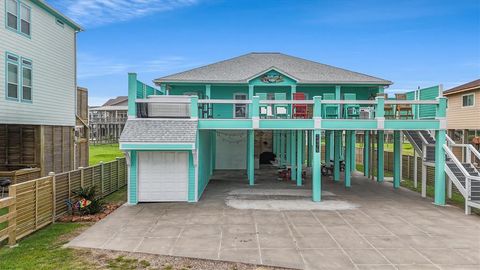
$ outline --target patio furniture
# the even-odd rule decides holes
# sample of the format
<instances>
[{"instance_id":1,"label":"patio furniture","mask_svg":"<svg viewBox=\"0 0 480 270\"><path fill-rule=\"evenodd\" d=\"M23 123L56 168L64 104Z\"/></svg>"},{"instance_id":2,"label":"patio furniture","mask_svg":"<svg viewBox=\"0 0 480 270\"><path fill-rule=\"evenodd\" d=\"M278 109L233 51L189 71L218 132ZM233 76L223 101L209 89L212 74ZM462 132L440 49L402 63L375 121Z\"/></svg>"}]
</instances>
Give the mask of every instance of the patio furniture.
<instances>
[{"instance_id":1,"label":"patio furniture","mask_svg":"<svg viewBox=\"0 0 480 270\"><path fill-rule=\"evenodd\" d=\"M412 106L411 104L397 104L396 107L396 112L398 116L399 120L400 119L403 117L405 117L405 119L413 119L413 115ZM407 94L395 94L396 99L399 100L407 100L406 95Z\"/></svg>"},{"instance_id":2,"label":"patio furniture","mask_svg":"<svg viewBox=\"0 0 480 270\"><path fill-rule=\"evenodd\" d=\"M278 118L288 118L288 114L289 108L287 104L274 104L274 109L275 117ZM286 93L275 93L275 100L287 100L286 95Z\"/></svg>"},{"instance_id":3,"label":"patio furniture","mask_svg":"<svg viewBox=\"0 0 480 270\"><path fill-rule=\"evenodd\" d=\"M356 104L345 104L343 108L344 114L344 118L347 119L358 119L360 114L360 105ZM356 95L355 93L345 93L344 96L344 100L357 100Z\"/></svg>"},{"instance_id":4,"label":"patio furniture","mask_svg":"<svg viewBox=\"0 0 480 270\"><path fill-rule=\"evenodd\" d=\"M307 104L294 104L293 107L293 118L301 118L306 119L308 114L307 108ZM294 93L293 95L293 99L296 100L305 100L306 98L304 93L300 92L298 93Z\"/></svg>"},{"instance_id":5,"label":"patio furniture","mask_svg":"<svg viewBox=\"0 0 480 270\"><path fill-rule=\"evenodd\" d=\"M339 118L338 117L339 105L337 104L327 104L323 105L323 111L322 113L324 118L331 119ZM333 93L327 93L323 94L323 100L335 100L335 94Z\"/></svg>"},{"instance_id":6,"label":"patio furniture","mask_svg":"<svg viewBox=\"0 0 480 270\"><path fill-rule=\"evenodd\" d=\"M395 118L395 114L393 105L389 104L385 104L384 107L384 117L387 119L391 119ZM377 94L380 96L384 96L384 99L387 100L388 98L388 94L384 93L385 94Z\"/></svg>"}]
</instances>

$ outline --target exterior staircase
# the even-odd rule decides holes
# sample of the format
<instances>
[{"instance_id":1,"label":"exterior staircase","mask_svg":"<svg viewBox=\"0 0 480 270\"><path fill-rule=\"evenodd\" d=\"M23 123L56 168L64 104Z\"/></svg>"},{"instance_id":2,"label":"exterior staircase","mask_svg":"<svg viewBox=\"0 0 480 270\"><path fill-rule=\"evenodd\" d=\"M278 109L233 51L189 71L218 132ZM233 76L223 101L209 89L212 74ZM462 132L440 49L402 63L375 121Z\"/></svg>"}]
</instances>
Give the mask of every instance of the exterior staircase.
<instances>
[{"instance_id":1,"label":"exterior staircase","mask_svg":"<svg viewBox=\"0 0 480 270\"><path fill-rule=\"evenodd\" d=\"M480 159L480 154L471 144L457 144L447 136L447 143L443 146L446 155L445 172L458 189L465 199L465 210L466 214L470 214L472 207L480 209L480 173L472 162L471 156L473 155ZM435 139L429 131L424 130L420 131L404 131L404 134L413 146L415 150L423 159L426 166L435 166ZM465 148L463 152L467 153L465 160L461 161L454 155L451 149L453 147L460 147Z\"/></svg>"}]
</instances>

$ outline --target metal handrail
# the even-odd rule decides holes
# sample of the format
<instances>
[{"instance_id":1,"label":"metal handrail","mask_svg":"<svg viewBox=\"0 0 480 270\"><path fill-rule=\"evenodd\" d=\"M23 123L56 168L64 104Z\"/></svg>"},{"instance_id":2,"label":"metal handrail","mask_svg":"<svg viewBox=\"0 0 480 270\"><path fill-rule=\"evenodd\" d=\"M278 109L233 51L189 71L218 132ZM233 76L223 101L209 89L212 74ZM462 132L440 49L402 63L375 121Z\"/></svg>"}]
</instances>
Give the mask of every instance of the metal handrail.
<instances>
[{"instance_id":1,"label":"metal handrail","mask_svg":"<svg viewBox=\"0 0 480 270\"><path fill-rule=\"evenodd\" d=\"M480 177L476 176L473 176L469 174L461 163L456 157L447 145L443 145L443 147L445 151L450 158L460 170L464 175L466 179L480 180Z\"/></svg>"}]
</instances>

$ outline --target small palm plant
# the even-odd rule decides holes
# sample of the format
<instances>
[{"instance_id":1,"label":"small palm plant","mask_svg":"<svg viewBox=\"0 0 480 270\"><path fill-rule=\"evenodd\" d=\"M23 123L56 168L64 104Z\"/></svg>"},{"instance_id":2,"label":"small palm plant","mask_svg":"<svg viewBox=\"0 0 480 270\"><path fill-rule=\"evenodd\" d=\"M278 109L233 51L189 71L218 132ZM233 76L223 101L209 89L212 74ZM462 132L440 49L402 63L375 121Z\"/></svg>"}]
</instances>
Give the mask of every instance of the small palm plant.
<instances>
[{"instance_id":1,"label":"small palm plant","mask_svg":"<svg viewBox=\"0 0 480 270\"><path fill-rule=\"evenodd\" d=\"M73 191L74 194L80 197L80 199L77 203L78 207L77 208L79 212L83 215L91 215L96 214L102 211L103 207L102 204L101 199L96 197L96 191L95 186L91 186L93 187L83 187L76 191Z\"/></svg>"}]
</instances>

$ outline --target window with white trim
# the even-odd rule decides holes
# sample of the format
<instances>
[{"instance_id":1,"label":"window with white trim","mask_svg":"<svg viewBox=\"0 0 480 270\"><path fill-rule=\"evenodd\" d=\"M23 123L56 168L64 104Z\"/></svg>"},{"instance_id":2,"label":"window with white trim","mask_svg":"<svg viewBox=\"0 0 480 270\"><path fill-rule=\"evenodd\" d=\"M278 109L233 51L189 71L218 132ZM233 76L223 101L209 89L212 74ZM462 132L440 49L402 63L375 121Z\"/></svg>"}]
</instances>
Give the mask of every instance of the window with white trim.
<instances>
[{"instance_id":1,"label":"window with white trim","mask_svg":"<svg viewBox=\"0 0 480 270\"><path fill-rule=\"evenodd\" d=\"M21 5L20 14L20 32L28 36L30 36L31 28L31 8L23 4Z\"/></svg>"},{"instance_id":2,"label":"window with white trim","mask_svg":"<svg viewBox=\"0 0 480 270\"><path fill-rule=\"evenodd\" d=\"M22 57L22 96L21 94L22 101L32 101L32 63L30 60L24 59Z\"/></svg>"},{"instance_id":3,"label":"window with white trim","mask_svg":"<svg viewBox=\"0 0 480 270\"><path fill-rule=\"evenodd\" d=\"M247 116L247 104L234 104L234 118L246 118ZM234 99L237 100L247 100L247 94L241 93L237 93L235 94L234 95Z\"/></svg>"},{"instance_id":4,"label":"window with white trim","mask_svg":"<svg viewBox=\"0 0 480 270\"><path fill-rule=\"evenodd\" d=\"M25 4L18 0L6 0L6 28L23 35L30 37L31 33L31 7Z\"/></svg>"},{"instance_id":5,"label":"window with white trim","mask_svg":"<svg viewBox=\"0 0 480 270\"><path fill-rule=\"evenodd\" d=\"M18 29L18 20L19 16L18 2L15 0L7 0L6 7L6 19L7 27L14 29L16 32Z\"/></svg>"},{"instance_id":6,"label":"window with white trim","mask_svg":"<svg viewBox=\"0 0 480 270\"><path fill-rule=\"evenodd\" d=\"M6 60L7 70L6 81L7 79L7 90L6 95L7 99L13 99L18 100L19 77L19 58L16 56L11 54L7 54Z\"/></svg>"},{"instance_id":7,"label":"window with white trim","mask_svg":"<svg viewBox=\"0 0 480 270\"><path fill-rule=\"evenodd\" d=\"M473 93L469 94L467 94L462 96L462 107L469 107L474 106L475 96L475 94Z\"/></svg>"}]
</instances>

